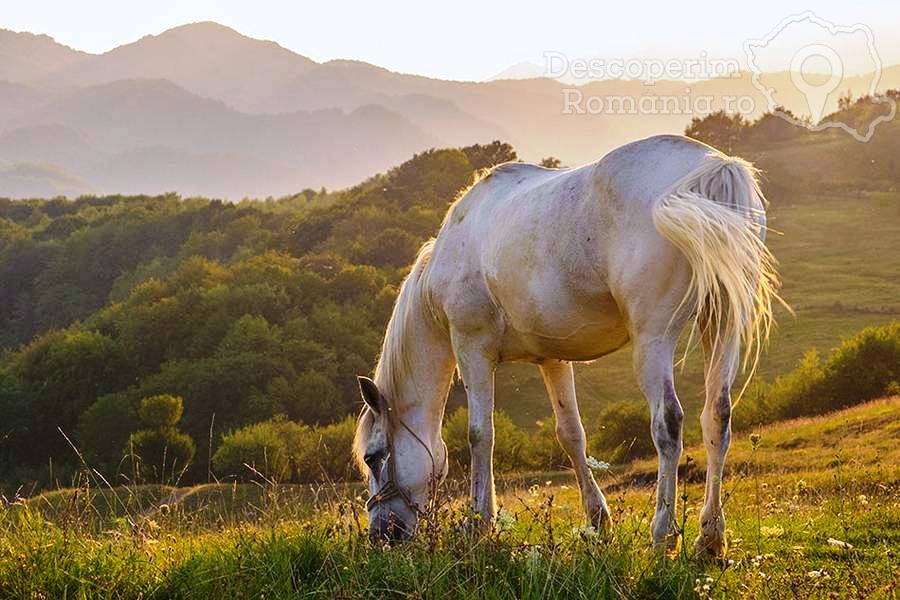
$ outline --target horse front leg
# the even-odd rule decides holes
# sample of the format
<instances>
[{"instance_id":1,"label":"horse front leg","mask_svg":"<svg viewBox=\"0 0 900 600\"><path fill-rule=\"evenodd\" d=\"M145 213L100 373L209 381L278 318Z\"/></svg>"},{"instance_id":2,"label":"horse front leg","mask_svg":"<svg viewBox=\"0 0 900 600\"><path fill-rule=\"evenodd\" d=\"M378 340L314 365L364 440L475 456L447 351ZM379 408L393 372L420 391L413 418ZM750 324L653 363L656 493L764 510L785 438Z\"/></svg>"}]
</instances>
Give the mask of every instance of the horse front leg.
<instances>
[{"instance_id":1,"label":"horse front leg","mask_svg":"<svg viewBox=\"0 0 900 600\"><path fill-rule=\"evenodd\" d=\"M590 525L598 529L607 529L611 526L610 513L605 499L593 476L587 461L586 450L586 438L578 407L575 390L574 373L572 364L564 361L550 360L540 364L541 372L550 397L556 420L556 433L560 444L571 460L580 490L583 504Z\"/></svg>"},{"instance_id":2,"label":"horse front leg","mask_svg":"<svg viewBox=\"0 0 900 600\"><path fill-rule=\"evenodd\" d=\"M683 448L682 432L683 410L675 392L673 373L674 340L659 337L635 341L634 360L639 386L650 405L651 417L651 433L659 458L656 506L651 528L654 544L673 549L679 547L681 534L676 519L677 467Z\"/></svg>"},{"instance_id":3,"label":"horse front leg","mask_svg":"<svg viewBox=\"0 0 900 600\"><path fill-rule=\"evenodd\" d=\"M461 377L467 394L469 425L468 433L471 456L471 483L470 492L472 508L479 519L481 528L489 528L493 522L496 512L496 499L493 469L494 431L493 413L494 407L494 377L496 362L484 343L458 335L453 335L453 342Z\"/></svg>"}]
</instances>

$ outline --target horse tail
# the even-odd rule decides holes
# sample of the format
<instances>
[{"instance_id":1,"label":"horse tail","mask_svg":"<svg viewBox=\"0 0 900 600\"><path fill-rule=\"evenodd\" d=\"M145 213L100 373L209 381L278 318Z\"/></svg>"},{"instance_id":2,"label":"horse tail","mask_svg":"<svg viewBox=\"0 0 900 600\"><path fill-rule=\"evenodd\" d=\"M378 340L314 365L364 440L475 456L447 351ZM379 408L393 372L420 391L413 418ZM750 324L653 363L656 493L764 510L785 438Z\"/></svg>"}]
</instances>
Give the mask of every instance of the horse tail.
<instances>
[{"instance_id":1,"label":"horse tail","mask_svg":"<svg viewBox=\"0 0 900 600\"><path fill-rule=\"evenodd\" d=\"M744 160L711 151L699 167L678 182L654 204L652 215L656 230L683 253L693 270L690 284L675 315L687 310L692 314L691 341L699 328L712 343L707 370L724 369L735 373L740 362L741 346L745 349L742 365L749 382L757 368L762 348L767 341L774 323L773 302L783 302L778 294L779 282L775 259L765 244L766 222L765 211L766 201L760 189L754 168Z\"/></svg>"}]
</instances>

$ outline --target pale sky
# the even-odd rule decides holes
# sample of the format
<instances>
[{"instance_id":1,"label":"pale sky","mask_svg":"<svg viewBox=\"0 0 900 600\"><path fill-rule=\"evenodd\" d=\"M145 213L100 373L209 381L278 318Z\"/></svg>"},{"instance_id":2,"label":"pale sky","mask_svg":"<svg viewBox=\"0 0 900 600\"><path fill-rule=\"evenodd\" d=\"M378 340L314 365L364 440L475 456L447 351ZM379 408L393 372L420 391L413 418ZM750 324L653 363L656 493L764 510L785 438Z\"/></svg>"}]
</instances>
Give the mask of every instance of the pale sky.
<instances>
[{"instance_id":1,"label":"pale sky","mask_svg":"<svg viewBox=\"0 0 900 600\"><path fill-rule=\"evenodd\" d=\"M464 0L431 3L424 0L336 0L315 2L262 0L157 0L140 3L132 0L3 0L0 28L45 33L74 48L97 53L188 22L213 20L254 38L269 39L320 62L336 58L358 59L397 71L450 79L483 80L522 60L542 64L545 51L561 52L571 56L621 58L641 57L678 58L705 51L711 56L742 59L744 39L763 37L784 18L812 7L818 16L840 25L864 24L874 30L877 48L885 64L900 63L900 3L855 3L833 0L819 0L815 3L790 0L755 0L751 2L653 2L649 0L560 2Z\"/></svg>"}]
</instances>

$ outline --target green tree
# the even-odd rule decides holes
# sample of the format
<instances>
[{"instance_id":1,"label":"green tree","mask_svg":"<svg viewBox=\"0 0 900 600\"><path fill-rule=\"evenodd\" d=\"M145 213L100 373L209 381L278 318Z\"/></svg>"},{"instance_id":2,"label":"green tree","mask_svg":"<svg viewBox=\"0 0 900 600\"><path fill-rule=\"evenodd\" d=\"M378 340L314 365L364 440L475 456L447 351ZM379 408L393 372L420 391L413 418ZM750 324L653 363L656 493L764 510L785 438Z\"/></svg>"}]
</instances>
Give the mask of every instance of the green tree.
<instances>
[{"instance_id":1,"label":"green tree","mask_svg":"<svg viewBox=\"0 0 900 600\"><path fill-rule=\"evenodd\" d=\"M48 333L25 347L18 355L13 368L23 385L22 392L28 396L29 441L23 448L29 459L44 463L49 455L66 456L72 452L60 431L70 436L74 433L79 416L101 396L122 389L130 378L130 367L117 341L104 334L76 326L68 330Z\"/></svg>"},{"instance_id":2,"label":"green tree","mask_svg":"<svg viewBox=\"0 0 900 600\"><path fill-rule=\"evenodd\" d=\"M792 118L797 118L790 110L784 107L776 107L773 112L767 112L746 128L743 139L762 144L782 142L796 137L806 130L773 113L778 112Z\"/></svg>"},{"instance_id":3,"label":"green tree","mask_svg":"<svg viewBox=\"0 0 900 600\"><path fill-rule=\"evenodd\" d=\"M141 425L134 403L126 394L116 393L102 396L79 417L76 432L76 439L89 465L97 469L113 482L124 457L123 451L132 433Z\"/></svg>"},{"instance_id":4,"label":"green tree","mask_svg":"<svg viewBox=\"0 0 900 600\"><path fill-rule=\"evenodd\" d=\"M542 167L553 169L558 169L562 167L562 164L561 160L553 156L549 156L542 159L540 163Z\"/></svg>"},{"instance_id":5,"label":"green tree","mask_svg":"<svg viewBox=\"0 0 900 600\"><path fill-rule=\"evenodd\" d=\"M706 143L718 149L728 153L732 152L735 146L742 138L746 125L746 121L740 113L732 114L726 113L723 109L703 117L694 117L685 131L685 135Z\"/></svg>"},{"instance_id":6,"label":"green tree","mask_svg":"<svg viewBox=\"0 0 900 600\"><path fill-rule=\"evenodd\" d=\"M196 451L196 447L190 437L175 428L183 413L183 400L179 397L168 395L159 395L141 399L137 414L144 429L134 432L129 438L124 452L132 461L133 480L176 483L188 467Z\"/></svg>"},{"instance_id":7,"label":"green tree","mask_svg":"<svg viewBox=\"0 0 900 600\"><path fill-rule=\"evenodd\" d=\"M514 162L518 160L517 154L510 144L495 140L489 144L483 145L477 144L463 148L462 151L466 156L470 163L472 168L477 171L504 163L509 162Z\"/></svg>"}]
</instances>

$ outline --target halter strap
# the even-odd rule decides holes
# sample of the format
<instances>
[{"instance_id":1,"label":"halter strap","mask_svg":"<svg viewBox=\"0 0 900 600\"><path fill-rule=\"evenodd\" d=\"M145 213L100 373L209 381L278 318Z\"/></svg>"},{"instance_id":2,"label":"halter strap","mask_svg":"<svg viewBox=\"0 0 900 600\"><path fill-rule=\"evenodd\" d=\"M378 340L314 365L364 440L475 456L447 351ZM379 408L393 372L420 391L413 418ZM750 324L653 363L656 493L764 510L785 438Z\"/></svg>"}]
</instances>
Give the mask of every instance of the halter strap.
<instances>
[{"instance_id":1,"label":"halter strap","mask_svg":"<svg viewBox=\"0 0 900 600\"><path fill-rule=\"evenodd\" d=\"M433 453L429 447L420 436L415 433L401 418L395 417L392 408L387 407L388 426L386 432L388 456L387 461L387 478L375 494L371 496L366 503L367 510L396 497L400 497L409 509L415 514L420 517L426 513L410 498L408 491L403 488L396 483L396 470L394 441L393 437L395 424L398 424L408 431L413 437L427 452L432 464L432 477L436 476L436 465ZM445 467L449 459L445 452Z\"/></svg>"}]
</instances>

